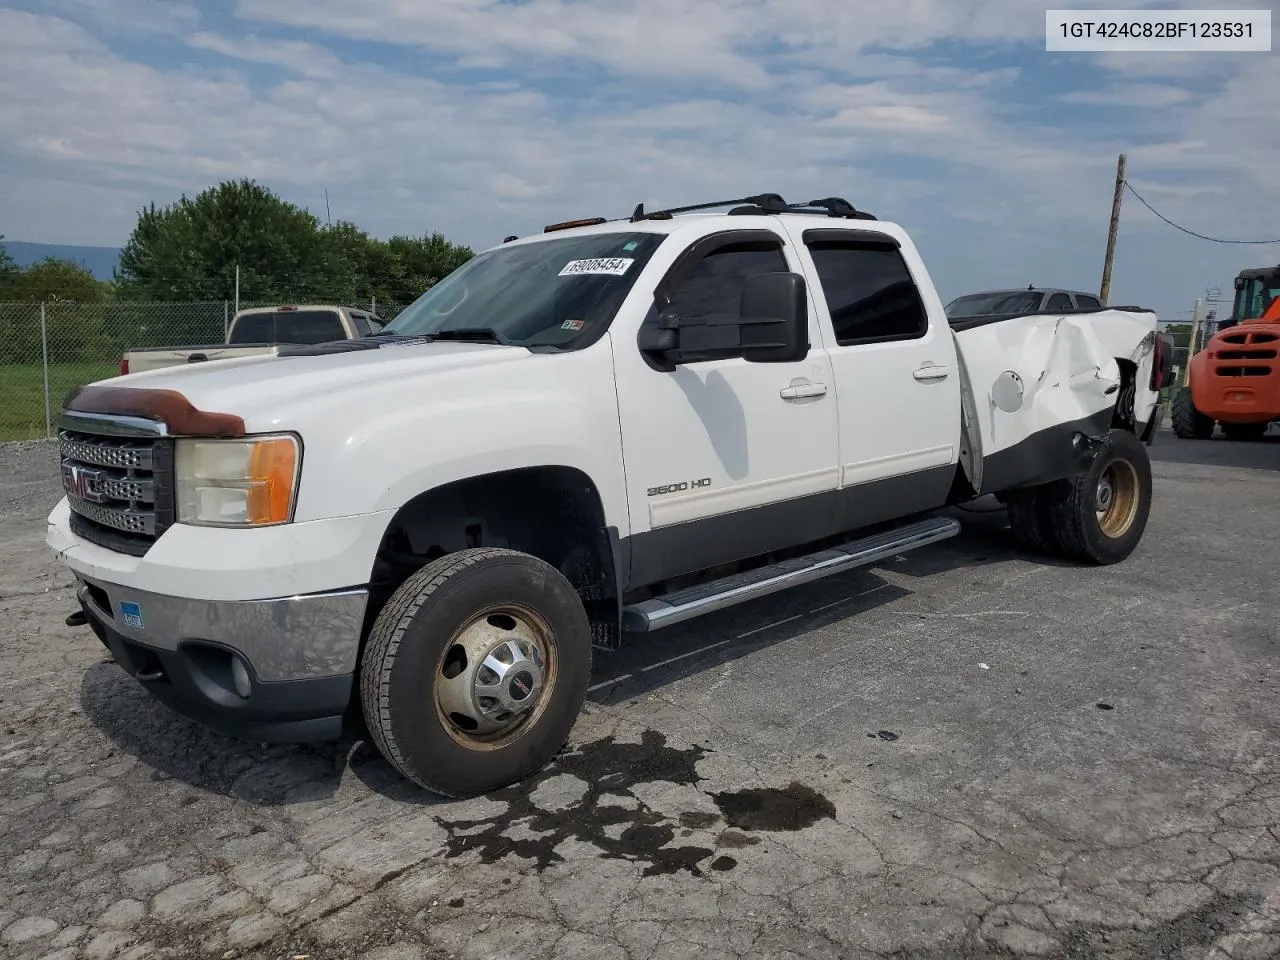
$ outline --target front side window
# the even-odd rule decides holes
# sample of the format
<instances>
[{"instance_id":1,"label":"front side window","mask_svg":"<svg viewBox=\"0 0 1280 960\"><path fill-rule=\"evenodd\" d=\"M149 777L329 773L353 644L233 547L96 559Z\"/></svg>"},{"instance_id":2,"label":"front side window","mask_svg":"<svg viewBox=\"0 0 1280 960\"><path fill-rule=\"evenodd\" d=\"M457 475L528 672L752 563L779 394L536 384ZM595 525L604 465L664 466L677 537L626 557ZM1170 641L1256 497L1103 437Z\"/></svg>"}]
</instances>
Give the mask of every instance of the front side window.
<instances>
[{"instance_id":1,"label":"front side window","mask_svg":"<svg viewBox=\"0 0 1280 960\"><path fill-rule=\"evenodd\" d=\"M1050 296L1046 305L1047 312L1070 312L1074 309L1070 297L1067 293L1058 292Z\"/></svg>"},{"instance_id":2,"label":"front side window","mask_svg":"<svg viewBox=\"0 0 1280 960\"><path fill-rule=\"evenodd\" d=\"M788 267L780 245L766 242L746 242L718 248L701 259L681 279L672 291L668 311L679 317L682 326L704 322L713 316L739 316L744 285L749 278L762 274L788 271Z\"/></svg>"},{"instance_id":3,"label":"front side window","mask_svg":"<svg viewBox=\"0 0 1280 960\"><path fill-rule=\"evenodd\" d=\"M378 335L425 336L486 328L517 345L572 349L578 344L592 341L609 326L618 308L666 234L643 232L613 232L551 239L499 247L476 256L434 285L386 326Z\"/></svg>"},{"instance_id":4,"label":"front side window","mask_svg":"<svg viewBox=\"0 0 1280 960\"><path fill-rule=\"evenodd\" d=\"M1082 310L1094 310L1101 309L1101 302L1096 298L1091 296L1080 294L1076 294L1076 300L1078 308Z\"/></svg>"},{"instance_id":5,"label":"front side window","mask_svg":"<svg viewBox=\"0 0 1280 960\"><path fill-rule=\"evenodd\" d=\"M899 250L891 244L859 241L824 241L809 242L809 247L829 309L837 342L842 345L912 339L924 336L928 326L927 312L915 283Z\"/></svg>"}]
</instances>

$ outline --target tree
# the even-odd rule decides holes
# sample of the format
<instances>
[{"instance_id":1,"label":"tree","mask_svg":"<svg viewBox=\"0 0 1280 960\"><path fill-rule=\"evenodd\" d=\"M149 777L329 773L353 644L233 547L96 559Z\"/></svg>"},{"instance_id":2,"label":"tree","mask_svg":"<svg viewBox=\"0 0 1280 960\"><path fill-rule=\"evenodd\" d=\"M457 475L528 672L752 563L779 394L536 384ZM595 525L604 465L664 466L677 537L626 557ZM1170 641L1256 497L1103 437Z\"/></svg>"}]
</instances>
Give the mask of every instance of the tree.
<instances>
[{"instance_id":1,"label":"tree","mask_svg":"<svg viewBox=\"0 0 1280 960\"><path fill-rule=\"evenodd\" d=\"M6 278L7 298L14 301L33 302L100 303L109 299L111 291L110 285L96 279L92 272L81 265L70 261L48 257L23 269L16 270Z\"/></svg>"},{"instance_id":2,"label":"tree","mask_svg":"<svg viewBox=\"0 0 1280 960\"><path fill-rule=\"evenodd\" d=\"M12 281L20 269L10 255L3 243L4 237L0 234L0 300L9 299L9 292Z\"/></svg>"},{"instance_id":3,"label":"tree","mask_svg":"<svg viewBox=\"0 0 1280 960\"><path fill-rule=\"evenodd\" d=\"M420 238L401 236L392 237L385 245L385 251L379 251L371 256L370 271L370 282L379 298L407 304L475 255L470 248L449 243L438 231Z\"/></svg>"},{"instance_id":4,"label":"tree","mask_svg":"<svg viewBox=\"0 0 1280 960\"><path fill-rule=\"evenodd\" d=\"M239 267L241 302L360 301L373 297L386 301L408 302L475 254L470 248L450 243L438 232L420 237L397 236L386 242L372 238L350 221L324 227L315 216L285 201L254 181L225 182L160 210L153 204L140 212L137 225L122 252L117 277L122 299L153 300L225 300L235 297L235 267Z\"/></svg>"},{"instance_id":5,"label":"tree","mask_svg":"<svg viewBox=\"0 0 1280 960\"><path fill-rule=\"evenodd\" d=\"M310 296L328 293L336 266L316 216L279 198L270 190L250 180L225 182L159 210L154 203L140 212L138 222L121 255L117 278L123 298L150 300L222 300L234 298L236 266L240 268L240 297L242 301L288 301L302 294Z\"/></svg>"}]
</instances>

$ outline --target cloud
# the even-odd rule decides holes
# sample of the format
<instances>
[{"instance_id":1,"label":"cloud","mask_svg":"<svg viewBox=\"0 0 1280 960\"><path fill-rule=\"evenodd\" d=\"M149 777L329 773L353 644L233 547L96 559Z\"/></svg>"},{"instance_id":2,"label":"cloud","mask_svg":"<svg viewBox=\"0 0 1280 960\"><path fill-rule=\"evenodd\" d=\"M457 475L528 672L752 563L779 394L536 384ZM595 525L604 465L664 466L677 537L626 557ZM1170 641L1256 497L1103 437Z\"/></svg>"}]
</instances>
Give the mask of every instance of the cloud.
<instances>
[{"instance_id":1,"label":"cloud","mask_svg":"<svg viewBox=\"0 0 1280 960\"><path fill-rule=\"evenodd\" d=\"M256 63L279 66L308 77L326 77L343 68L342 62L329 50L308 42L296 41L264 40L252 34L235 39L208 32L198 32L187 38L186 42L190 47L214 52L233 59Z\"/></svg>"},{"instance_id":2,"label":"cloud","mask_svg":"<svg viewBox=\"0 0 1280 960\"><path fill-rule=\"evenodd\" d=\"M149 35L179 35L197 29L201 21L201 14L196 4L190 0L39 0L38 7L40 13L65 16L73 20L89 24L109 34L126 36Z\"/></svg>"},{"instance_id":3,"label":"cloud","mask_svg":"<svg viewBox=\"0 0 1280 960\"><path fill-rule=\"evenodd\" d=\"M1146 83L1130 83L1126 84L1113 84L1103 89L1073 91L1061 96L1061 102L1071 104L1142 108L1163 108L1189 103L1195 95L1185 88L1166 84Z\"/></svg>"},{"instance_id":4,"label":"cloud","mask_svg":"<svg viewBox=\"0 0 1280 960\"><path fill-rule=\"evenodd\" d=\"M849 4L846 0L644 0L430 0L239 0L237 21L175 2L145 60L120 34L122 10L140 11L150 0L49 0L37 13L0 8L9 53L0 63L0 164L12 189L0 198L0 231L14 238L119 243L143 202L166 203L225 178L248 176L321 213L327 187L335 217L350 218L377 235L434 230L479 247L574 216L623 216L638 202L663 205L771 191L799 200L835 194L909 227L930 258L930 270L948 293L1024 280L1073 286L1096 284L1117 153L1126 151L1134 184L1167 215L1203 232L1256 235L1280 199L1274 168L1280 137L1258 106L1280 98L1275 58L1220 58L1180 75L1167 56L1045 55L1043 11L1020 0L914 0L898 5ZM1148 301L1147 288L1180 304L1206 276L1217 281L1239 251L1190 246L1134 203L1126 203L1116 282L1126 301Z\"/></svg>"}]
</instances>

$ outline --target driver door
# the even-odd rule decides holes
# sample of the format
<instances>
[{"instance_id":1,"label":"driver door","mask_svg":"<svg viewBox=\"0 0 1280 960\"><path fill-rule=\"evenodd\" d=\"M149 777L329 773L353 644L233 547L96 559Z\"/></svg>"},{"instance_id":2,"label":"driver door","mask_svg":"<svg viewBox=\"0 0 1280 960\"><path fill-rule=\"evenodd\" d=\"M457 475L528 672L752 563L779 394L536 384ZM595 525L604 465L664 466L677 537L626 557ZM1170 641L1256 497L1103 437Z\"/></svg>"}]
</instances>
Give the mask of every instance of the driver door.
<instances>
[{"instance_id":1,"label":"driver door","mask_svg":"<svg viewBox=\"0 0 1280 960\"><path fill-rule=\"evenodd\" d=\"M811 297L808 311L810 350L804 361L762 364L731 356L684 363L665 373L643 356L630 332L613 343L631 528L629 587L637 587L815 539L832 533L839 476L836 389ZM698 241L695 261L675 259L678 274L669 273L659 285L671 293L669 309L679 316L682 330L714 315L738 312L745 280L757 274L802 270L780 235L772 230L725 230L719 225ZM645 323L657 323L657 311L652 309Z\"/></svg>"}]
</instances>

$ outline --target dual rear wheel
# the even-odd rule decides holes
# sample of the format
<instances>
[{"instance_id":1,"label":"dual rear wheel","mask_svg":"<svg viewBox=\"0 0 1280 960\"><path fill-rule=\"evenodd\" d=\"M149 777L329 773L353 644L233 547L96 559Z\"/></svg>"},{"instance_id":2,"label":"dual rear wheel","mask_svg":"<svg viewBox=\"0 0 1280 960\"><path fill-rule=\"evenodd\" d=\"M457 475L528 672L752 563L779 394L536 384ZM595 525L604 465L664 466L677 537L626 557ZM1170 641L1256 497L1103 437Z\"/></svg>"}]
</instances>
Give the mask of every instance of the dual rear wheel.
<instances>
[{"instance_id":1,"label":"dual rear wheel","mask_svg":"<svg viewBox=\"0 0 1280 960\"><path fill-rule=\"evenodd\" d=\"M1076 476L1035 487L1011 491L1005 496L1011 530L1020 543L1035 551L1095 565L1120 563L1134 551L1145 530L1150 512L1152 485L1150 461L1144 443L1128 430L1113 430L1087 471Z\"/></svg>"}]
</instances>

